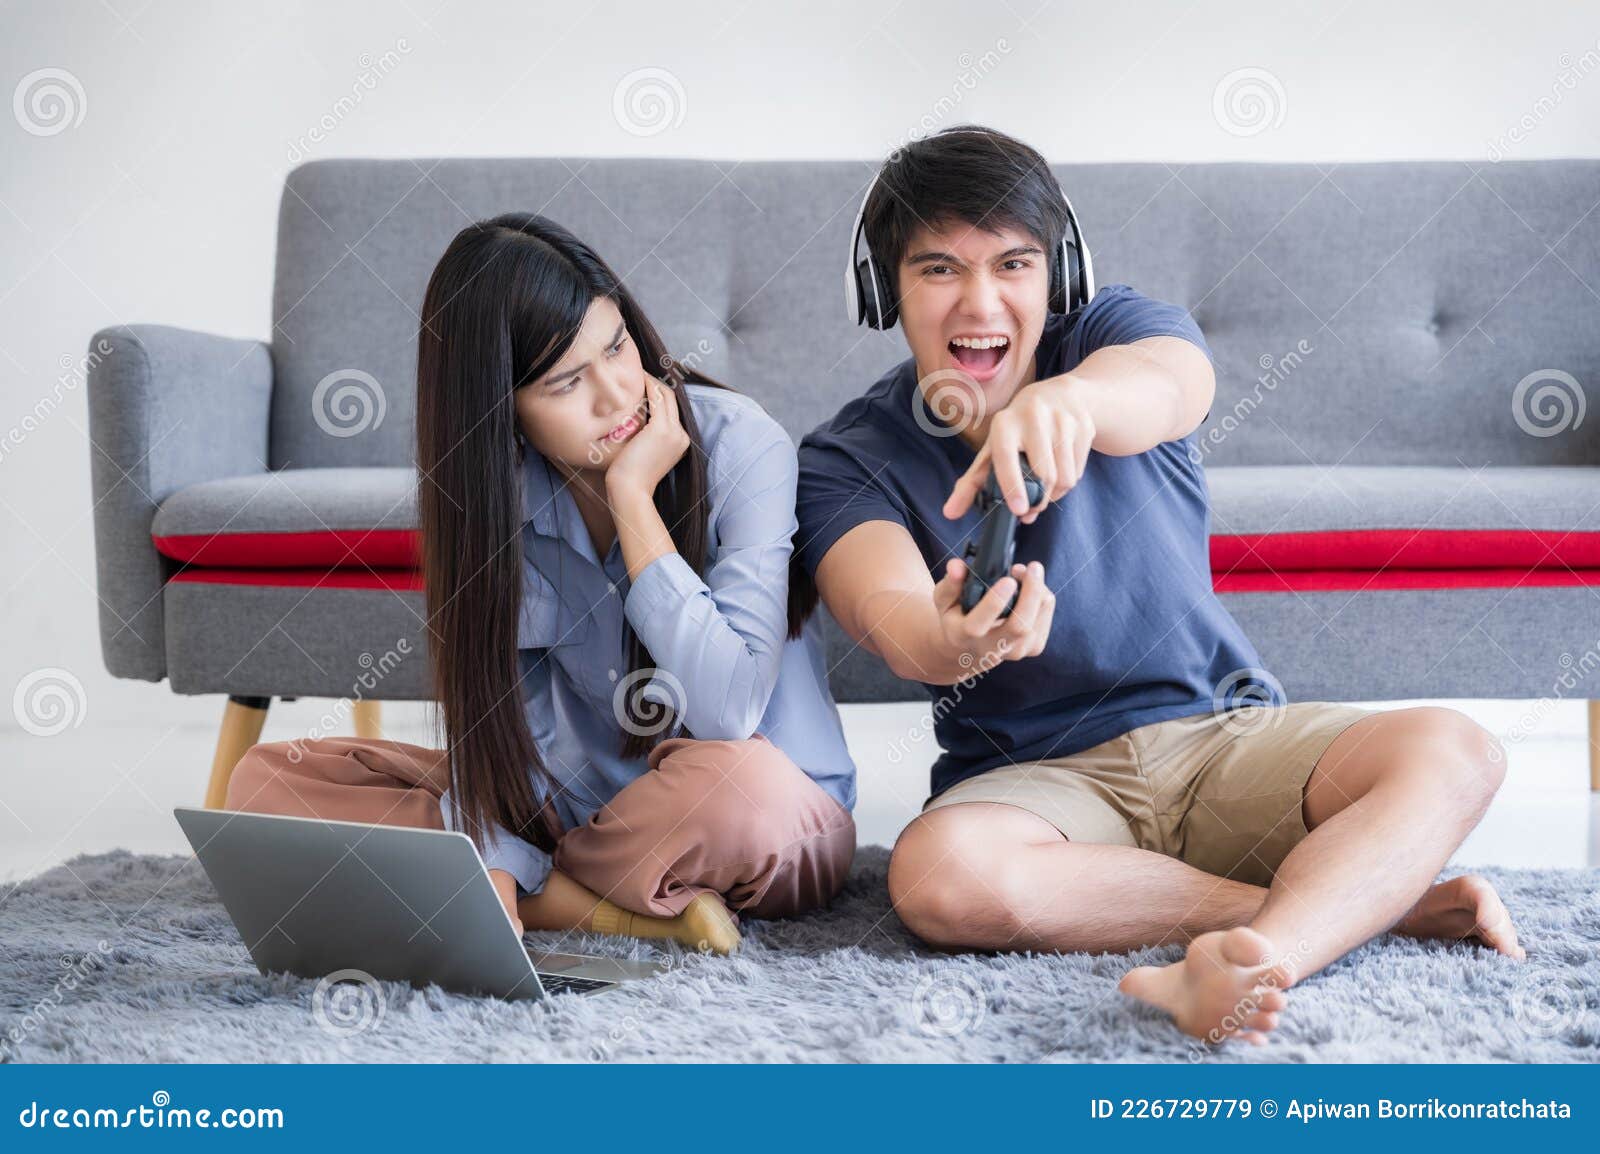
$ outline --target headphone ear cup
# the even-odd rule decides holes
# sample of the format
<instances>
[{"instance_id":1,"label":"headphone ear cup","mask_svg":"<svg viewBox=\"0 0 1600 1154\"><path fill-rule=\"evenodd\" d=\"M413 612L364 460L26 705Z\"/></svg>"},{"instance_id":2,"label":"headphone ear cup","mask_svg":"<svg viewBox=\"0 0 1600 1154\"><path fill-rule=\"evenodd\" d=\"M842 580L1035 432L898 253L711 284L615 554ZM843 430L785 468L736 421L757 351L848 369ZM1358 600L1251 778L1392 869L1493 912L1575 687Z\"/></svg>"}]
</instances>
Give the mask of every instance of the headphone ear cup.
<instances>
[{"instance_id":1,"label":"headphone ear cup","mask_svg":"<svg viewBox=\"0 0 1600 1154\"><path fill-rule=\"evenodd\" d=\"M1050 312L1063 313L1067 311L1068 293L1068 276L1064 265L1069 242L1064 240L1054 252L1049 265L1048 308Z\"/></svg>"},{"instance_id":2,"label":"headphone ear cup","mask_svg":"<svg viewBox=\"0 0 1600 1154\"><path fill-rule=\"evenodd\" d=\"M862 257L853 267L853 272L857 307L855 320L857 324L865 323L874 328L874 304L869 282L868 261Z\"/></svg>"},{"instance_id":3,"label":"headphone ear cup","mask_svg":"<svg viewBox=\"0 0 1600 1154\"><path fill-rule=\"evenodd\" d=\"M898 319L898 303L894 278L874 261L872 266L877 276L878 288L883 305L883 309L875 327L886 330L894 327Z\"/></svg>"},{"instance_id":4,"label":"headphone ear cup","mask_svg":"<svg viewBox=\"0 0 1600 1154\"><path fill-rule=\"evenodd\" d=\"M1083 273L1079 251L1076 245L1068 241L1063 241L1063 261L1065 265L1065 271L1062 298L1062 312L1070 312L1087 302L1083 301Z\"/></svg>"}]
</instances>

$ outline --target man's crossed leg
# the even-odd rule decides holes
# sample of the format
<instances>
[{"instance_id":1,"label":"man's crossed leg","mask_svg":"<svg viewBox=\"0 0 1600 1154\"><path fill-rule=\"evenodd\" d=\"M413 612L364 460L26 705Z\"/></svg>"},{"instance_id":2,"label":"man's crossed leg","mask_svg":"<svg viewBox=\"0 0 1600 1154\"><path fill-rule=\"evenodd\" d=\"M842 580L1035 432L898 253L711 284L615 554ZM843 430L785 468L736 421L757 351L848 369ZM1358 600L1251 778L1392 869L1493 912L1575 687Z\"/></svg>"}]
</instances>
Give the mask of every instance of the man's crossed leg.
<instances>
[{"instance_id":1,"label":"man's crossed leg","mask_svg":"<svg viewBox=\"0 0 1600 1154\"><path fill-rule=\"evenodd\" d=\"M1248 848L1228 879L1182 860L1216 861L1214 847L1186 840L1226 841L1230 828L1194 764L1150 775L1148 812L1135 812L1123 837L1093 843L1074 838L1035 812L981 791L924 813L899 837L887 879L897 913L913 932L933 945L951 949L1124 951L1143 946L1186 941L1186 958L1165 967L1136 967L1121 982L1122 991L1168 1011L1184 1032L1214 1040L1235 1034L1260 1043L1277 1024L1290 987L1384 930L1420 937L1474 938L1510 957L1523 957L1510 917L1488 881L1471 875L1433 885L1439 870L1482 816L1505 774L1504 751L1492 735L1454 709L1422 707L1367 714L1344 726L1302 775L1299 811L1252 841L1259 844L1303 833L1279 860L1265 862ZM1254 764L1243 779L1246 795L1277 772L1277 766ZM1138 845L1155 841L1162 810L1173 820L1162 852ZM1215 746L1193 754L1216 765ZM1067 803L1081 811L1095 807L1082 796ZM1270 742L1256 744L1257 754L1275 751ZM1270 885L1251 884L1252 871Z\"/></svg>"}]
</instances>

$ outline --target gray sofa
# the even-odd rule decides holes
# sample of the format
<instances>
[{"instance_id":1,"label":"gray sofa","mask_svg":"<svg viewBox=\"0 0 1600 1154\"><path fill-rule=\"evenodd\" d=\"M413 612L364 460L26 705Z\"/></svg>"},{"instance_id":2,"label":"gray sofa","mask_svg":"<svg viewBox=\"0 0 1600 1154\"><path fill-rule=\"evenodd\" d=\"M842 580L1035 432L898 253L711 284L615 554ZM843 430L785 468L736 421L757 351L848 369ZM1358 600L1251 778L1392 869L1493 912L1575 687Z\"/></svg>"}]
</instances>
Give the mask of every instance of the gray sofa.
<instances>
[{"instance_id":1,"label":"gray sofa","mask_svg":"<svg viewBox=\"0 0 1600 1154\"><path fill-rule=\"evenodd\" d=\"M1545 161L1474 167L1453 162L1340 165L1060 165L1058 172L1082 218L1101 284L1124 282L1192 309L1217 357L1218 395L1201 440L1213 502L1217 588L1292 699L1600 697L1600 416L1581 417L1600 372L1600 161ZM224 694L259 711L274 697L427 698L422 594L414 570L413 380L418 308L431 267L452 235L467 222L514 208L548 213L593 242L635 290L676 353L761 401L797 439L905 355L900 335L857 329L846 316L841 283L848 229L873 166L865 162L724 162L676 160L322 160L293 170L281 201L270 340L235 340L149 324L107 328L92 339L89 390L103 659L115 676L168 681L175 693ZM840 701L897 700L920 696L832 631Z\"/></svg>"}]
</instances>

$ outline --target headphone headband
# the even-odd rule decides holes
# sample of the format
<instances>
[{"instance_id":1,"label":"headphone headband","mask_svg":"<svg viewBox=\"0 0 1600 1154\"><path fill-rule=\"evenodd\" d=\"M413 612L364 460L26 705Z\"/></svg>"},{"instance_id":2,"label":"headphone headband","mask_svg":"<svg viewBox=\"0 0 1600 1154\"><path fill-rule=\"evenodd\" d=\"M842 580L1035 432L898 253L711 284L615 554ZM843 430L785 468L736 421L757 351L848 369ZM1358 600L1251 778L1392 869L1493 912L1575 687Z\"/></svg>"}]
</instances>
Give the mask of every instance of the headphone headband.
<instances>
[{"instance_id":1,"label":"headphone headband","mask_svg":"<svg viewBox=\"0 0 1600 1154\"><path fill-rule=\"evenodd\" d=\"M898 303L895 299L894 273L879 266L869 244L864 257L859 257L866 206L883 173L881 167L869 183L857 212L851 232L849 258L845 272L847 312L852 322L878 329L891 329L898 320ZM1067 218L1061 241L1050 257L1049 306L1050 312L1069 313L1087 305L1095 293L1092 259L1070 200L1058 183Z\"/></svg>"}]
</instances>

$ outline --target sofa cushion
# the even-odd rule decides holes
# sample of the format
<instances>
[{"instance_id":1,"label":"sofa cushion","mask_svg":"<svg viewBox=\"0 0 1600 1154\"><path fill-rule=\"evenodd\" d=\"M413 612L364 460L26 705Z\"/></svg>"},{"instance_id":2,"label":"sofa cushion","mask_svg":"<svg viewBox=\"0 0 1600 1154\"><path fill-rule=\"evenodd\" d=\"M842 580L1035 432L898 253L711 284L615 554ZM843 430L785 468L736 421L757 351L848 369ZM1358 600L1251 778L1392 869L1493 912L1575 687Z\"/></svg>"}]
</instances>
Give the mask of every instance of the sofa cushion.
<instances>
[{"instance_id":1,"label":"sofa cushion","mask_svg":"<svg viewBox=\"0 0 1600 1154\"><path fill-rule=\"evenodd\" d=\"M1600 467L1322 467L1308 466L1219 467L1207 471L1213 513L1210 552L1214 586L1220 593L1303 592L1322 590L1425 589L1600 585Z\"/></svg>"},{"instance_id":2,"label":"sofa cushion","mask_svg":"<svg viewBox=\"0 0 1600 1154\"><path fill-rule=\"evenodd\" d=\"M158 508L151 529L156 549L169 558L194 565L257 569L353 568L358 569L414 568L420 564L416 535L415 470L398 466L288 469L204 482L177 491Z\"/></svg>"},{"instance_id":3,"label":"sofa cushion","mask_svg":"<svg viewBox=\"0 0 1600 1154\"><path fill-rule=\"evenodd\" d=\"M1212 506L1211 563L1216 573L1354 569L1600 568L1600 468L1564 467L1447 468L1443 467L1322 467L1308 466L1228 466L1207 470Z\"/></svg>"}]
</instances>

